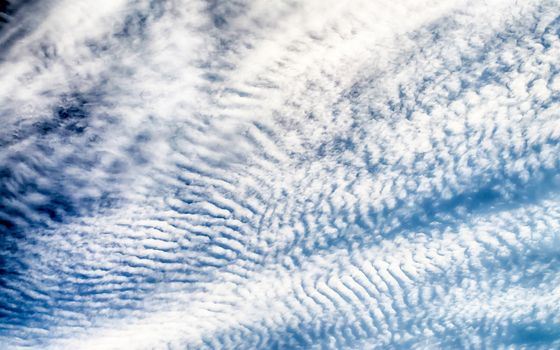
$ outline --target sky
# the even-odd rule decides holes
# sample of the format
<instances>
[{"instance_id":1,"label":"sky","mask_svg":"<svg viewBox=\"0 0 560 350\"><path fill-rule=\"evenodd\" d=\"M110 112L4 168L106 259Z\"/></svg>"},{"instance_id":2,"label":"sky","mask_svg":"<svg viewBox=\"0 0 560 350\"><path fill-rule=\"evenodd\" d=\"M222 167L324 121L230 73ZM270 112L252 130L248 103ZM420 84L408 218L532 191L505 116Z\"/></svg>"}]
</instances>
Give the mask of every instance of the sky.
<instances>
[{"instance_id":1,"label":"sky","mask_svg":"<svg viewBox=\"0 0 560 350\"><path fill-rule=\"evenodd\" d=\"M560 3L549 0L61 0L0 1L0 349L559 349L560 339Z\"/></svg>"}]
</instances>

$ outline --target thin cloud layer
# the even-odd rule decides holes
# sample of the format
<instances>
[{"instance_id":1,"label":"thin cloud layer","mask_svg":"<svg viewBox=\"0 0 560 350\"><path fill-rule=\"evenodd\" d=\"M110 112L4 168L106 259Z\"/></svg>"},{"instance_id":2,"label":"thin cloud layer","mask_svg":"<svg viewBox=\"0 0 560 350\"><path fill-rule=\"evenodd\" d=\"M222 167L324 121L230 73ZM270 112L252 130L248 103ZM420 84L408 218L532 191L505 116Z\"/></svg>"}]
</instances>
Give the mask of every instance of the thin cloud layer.
<instances>
[{"instance_id":1,"label":"thin cloud layer","mask_svg":"<svg viewBox=\"0 0 560 350\"><path fill-rule=\"evenodd\" d=\"M0 29L0 188L0 349L307 349L430 349L475 348L547 349L560 347L559 201L560 137L560 77L556 61L560 54L560 9L554 1L318 1L46 1L12 2L2 9L5 22Z\"/></svg>"}]
</instances>

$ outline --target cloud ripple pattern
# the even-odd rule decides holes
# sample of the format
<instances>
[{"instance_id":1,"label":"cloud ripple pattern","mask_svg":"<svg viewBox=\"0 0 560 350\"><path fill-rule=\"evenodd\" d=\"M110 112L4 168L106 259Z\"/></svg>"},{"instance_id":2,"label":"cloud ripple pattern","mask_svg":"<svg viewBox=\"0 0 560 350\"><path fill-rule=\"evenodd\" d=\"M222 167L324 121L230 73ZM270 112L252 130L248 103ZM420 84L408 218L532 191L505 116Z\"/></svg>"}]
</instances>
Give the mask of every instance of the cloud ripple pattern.
<instances>
[{"instance_id":1,"label":"cloud ripple pattern","mask_svg":"<svg viewBox=\"0 0 560 350\"><path fill-rule=\"evenodd\" d=\"M551 0L276 0L40 0L0 2L0 349L560 349L560 4Z\"/></svg>"}]
</instances>

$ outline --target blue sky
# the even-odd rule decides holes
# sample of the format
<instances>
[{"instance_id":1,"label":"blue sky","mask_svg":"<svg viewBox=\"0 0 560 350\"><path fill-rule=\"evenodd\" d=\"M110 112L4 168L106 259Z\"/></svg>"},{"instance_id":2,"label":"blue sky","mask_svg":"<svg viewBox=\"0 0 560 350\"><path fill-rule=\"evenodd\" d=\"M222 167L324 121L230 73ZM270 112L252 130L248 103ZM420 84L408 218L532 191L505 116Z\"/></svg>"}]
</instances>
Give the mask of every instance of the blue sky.
<instances>
[{"instance_id":1,"label":"blue sky","mask_svg":"<svg viewBox=\"0 0 560 350\"><path fill-rule=\"evenodd\" d=\"M43 0L11 2L2 13L6 23L0 27L0 323L0 349L560 349L560 215L558 191L560 184L560 73L560 8L555 1L458 0L246 1Z\"/></svg>"}]
</instances>

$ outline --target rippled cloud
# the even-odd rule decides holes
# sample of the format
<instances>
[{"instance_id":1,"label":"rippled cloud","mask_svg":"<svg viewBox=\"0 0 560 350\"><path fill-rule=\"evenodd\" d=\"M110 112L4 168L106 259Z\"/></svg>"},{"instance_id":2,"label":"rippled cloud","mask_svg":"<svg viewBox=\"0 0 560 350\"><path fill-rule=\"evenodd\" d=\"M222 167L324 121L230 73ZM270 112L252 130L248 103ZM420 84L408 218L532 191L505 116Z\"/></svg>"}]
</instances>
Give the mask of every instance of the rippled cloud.
<instances>
[{"instance_id":1,"label":"rippled cloud","mask_svg":"<svg viewBox=\"0 0 560 350\"><path fill-rule=\"evenodd\" d=\"M560 347L560 219L558 190L560 185L560 6L554 1L459 0L253 1L44 0L0 2L0 349L551 349Z\"/></svg>"}]
</instances>

